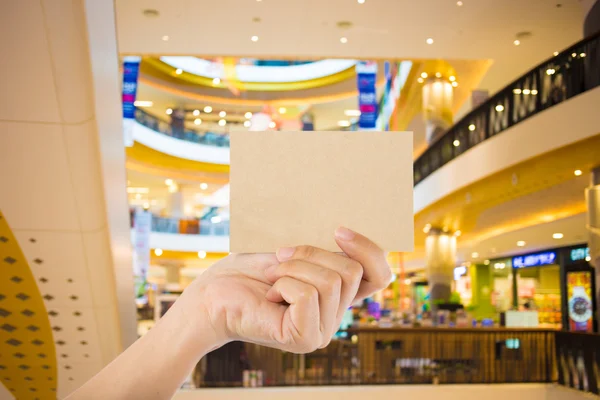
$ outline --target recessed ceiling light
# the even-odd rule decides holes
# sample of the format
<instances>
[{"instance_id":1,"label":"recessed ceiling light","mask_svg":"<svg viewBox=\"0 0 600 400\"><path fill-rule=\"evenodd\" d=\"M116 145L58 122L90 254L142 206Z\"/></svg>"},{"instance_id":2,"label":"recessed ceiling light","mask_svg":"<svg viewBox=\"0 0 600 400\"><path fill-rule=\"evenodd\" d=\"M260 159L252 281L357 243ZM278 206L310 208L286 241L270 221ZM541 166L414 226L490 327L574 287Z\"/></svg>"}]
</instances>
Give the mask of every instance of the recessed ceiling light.
<instances>
[{"instance_id":1,"label":"recessed ceiling light","mask_svg":"<svg viewBox=\"0 0 600 400\"><path fill-rule=\"evenodd\" d=\"M351 125L349 121L345 120L341 120L337 122L338 126L343 127L349 127Z\"/></svg>"},{"instance_id":2,"label":"recessed ceiling light","mask_svg":"<svg viewBox=\"0 0 600 400\"><path fill-rule=\"evenodd\" d=\"M247 120L244 122L244 127L249 128L251 125L251 121Z\"/></svg>"},{"instance_id":3,"label":"recessed ceiling light","mask_svg":"<svg viewBox=\"0 0 600 400\"><path fill-rule=\"evenodd\" d=\"M256 42L259 40L259 37L255 35L251 37L251 41Z\"/></svg>"},{"instance_id":4,"label":"recessed ceiling light","mask_svg":"<svg viewBox=\"0 0 600 400\"><path fill-rule=\"evenodd\" d=\"M429 232L431 228L431 224L426 224L423 229L424 234L425 233L428 233Z\"/></svg>"},{"instance_id":5,"label":"recessed ceiling light","mask_svg":"<svg viewBox=\"0 0 600 400\"><path fill-rule=\"evenodd\" d=\"M578 169L579 170L575 170L574 173L575 176L580 176L582 175L582 171Z\"/></svg>"},{"instance_id":6,"label":"recessed ceiling light","mask_svg":"<svg viewBox=\"0 0 600 400\"><path fill-rule=\"evenodd\" d=\"M453 143L454 147L458 147L460 145L460 141L458 140L454 140Z\"/></svg>"},{"instance_id":7,"label":"recessed ceiling light","mask_svg":"<svg viewBox=\"0 0 600 400\"><path fill-rule=\"evenodd\" d=\"M497 106L496 104L495 110L498 112L502 112L504 110L504 106L500 104L498 104Z\"/></svg>"},{"instance_id":8,"label":"recessed ceiling light","mask_svg":"<svg viewBox=\"0 0 600 400\"><path fill-rule=\"evenodd\" d=\"M215 79L214 77L212 81L213 85L219 85L221 81L220 78L216 77Z\"/></svg>"},{"instance_id":9,"label":"recessed ceiling light","mask_svg":"<svg viewBox=\"0 0 600 400\"><path fill-rule=\"evenodd\" d=\"M553 52L554 57L555 56L558 56L559 52L557 51Z\"/></svg>"},{"instance_id":10,"label":"recessed ceiling light","mask_svg":"<svg viewBox=\"0 0 600 400\"><path fill-rule=\"evenodd\" d=\"M442 74L440 72L436 72L435 76L437 77L435 78L441 78Z\"/></svg>"},{"instance_id":11,"label":"recessed ceiling light","mask_svg":"<svg viewBox=\"0 0 600 400\"><path fill-rule=\"evenodd\" d=\"M434 40L431 38L427 38L426 41L426 43L430 45L433 44Z\"/></svg>"},{"instance_id":12,"label":"recessed ceiling light","mask_svg":"<svg viewBox=\"0 0 600 400\"><path fill-rule=\"evenodd\" d=\"M484 261L484 265L486 265L486 266L490 264L490 260L488 259Z\"/></svg>"},{"instance_id":13,"label":"recessed ceiling light","mask_svg":"<svg viewBox=\"0 0 600 400\"><path fill-rule=\"evenodd\" d=\"M248 119L252 118L253 115L252 112L246 112L244 115L246 119Z\"/></svg>"},{"instance_id":14,"label":"recessed ceiling light","mask_svg":"<svg viewBox=\"0 0 600 400\"><path fill-rule=\"evenodd\" d=\"M461 1L457 1L457 6L459 6L459 7L463 5L463 2Z\"/></svg>"},{"instance_id":15,"label":"recessed ceiling light","mask_svg":"<svg viewBox=\"0 0 600 400\"><path fill-rule=\"evenodd\" d=\"M200 110L197 109L193 111L193 116L198 116L200 114Z\"/></svg>"},{"instance_id":16,"label":"recessed ceiling light","mask_svg":"<svg viewBox=\"0 0 600 400\"><path fill-rule=\"evenodd\" d=\"M202 259L205 259L207 254L206 251L199 251L198 253L198 257Z\"/></svg>"},{"instance_id":17,"label":"recessed ceiling light","mask_svg":"<svg viewBox=\"0 0 600 400\"><path fill-rule=\"evenodd\" d=\"M348 39L345 37L341 37L340 40L340 42L344 44L348 42Z\"/></svg>"},{"instance_id":18,"label":"recessed ceiling light","mask_svg":"<svg viewBox=\"0 0 600 400\"><path fill-rule=\"evenodd\" d=\"M227 120L222 119L218 121L218 125L221 126L225 126L227 122L225 121Z\"/></svg>"},{"instance_id":19,"label":"recessed ceiling light","mask_svg":"<svg viewBox=\"0 0 600 400\"><path fill-rule=\"evenodd\" d=\"M455 81L451 83L452 87L457 87L458 85L459 84Z\"/></svg>"},{"instance_id":20,"label":"recessed ceiling light","mask_svg":"<svg viewBox=\"0 0 600 400\"><path fill-rule=\"evenodd\" d=\"M174 181L171 179L166 179L165 182L166 185L169 186L173 185Z\"/></svg>"},{"instance_id":21,"label":"recessed ceiling light","mask_svg":"<svg viewBox=\"0 0 600 400\"><path fill-rule=\"evenodd\" d=\"M219 113L219 117L223 118L228 114L224 111L220 111Z\"/></svg>"},{"instance_id":22,"label":"recessed ceiling light","mask_svg":"<svg viewBox=\"0 0 600 400\"><path fill-rule=\"evenodd\" d=\"M361 115L361 114L360 110L356 110L348 109L349 110L345 110L344 113L346 116L353 117L357 117Z\"/></svg>"},{"instance_id":23,"label":"recessed ceiling light","mask_svg":"<svg viewBox=\"0 0 600 400\"><path fill-rule=\"evenodd\" d=\"M455 76L451 76L450 75L449 80L452 82L456 81L456 77Z\"/></svg>"},{"instance_id":24,"label":"recessed ceiling light","mask_svg":"<svg viewBox=\"0 0 600 400\"><path fill-rule=\"evenodd\" d=\"M426 77L427 79L428 75L426 72L422 72L421 74L421 78L425 79Z\"/></svg>"},{"instance_id":25,"label":"recessed ceiling light","mask_svg":"<svg viewBox=\"0 0 600 400\"><path fill-rule=\"evenodd\" d=\"M273 129L276 128L276 123L273 121L272 120L269 124L269 128Z\"/></svg>"},{"instance_id":26,"label":"recessed ceiling light","mask_svg":"<svg viewBox=\"0 0 600 400\"><path fill-rule=\"evenodd\" d=\"M169 108L166 110L166 114L168 115L171 115L173 111L171 108Z\"/></svg>"},{"instance_id":27,"label":"recessed ceiling light","mask_svg":"<svg viewBox=\"0 0 600 400\"><path fill-rule=\"evenodd\" d=\"M288 111L287 110L285 107L281 107L278 109L279 113L280 114L284 114Z\"/></svg>"},{"instance_id":28,"label":"recessed ceiling light","mask_svg":"<svg viewBox=\"0 0 600 400\"><path fill-rule=\"evenodd\" d=\"M513 43L515 46L519 46L521 44L520 40L517 39L513 41Z\"/></svg>"},{"instance_id":29,"label":"recessed ceiling light","mask_svg":"<svg viewBox=\"0 0 600 400\"><path fill-rule=\"evenodd\" d=\"M358 0L356 1L360 4L364 4L365 2L365 0Z\"/></svg>"},{"instance_id":30,"label":"recessed ceiling light","mask_svg":"<svg viewBox=\"0 0 600 400\"><path fill-rule=\"evenodd\" d=\"M526 244L526 242L521 240L522 241L517 241L516 245L519 247L524 247Z\"/></svg>"},{"instance_id":31,"label":"recessed ceiling light","mask_svg":"<svg viewBox=\"0 0 600 400\"><path fill-rule=\"evenodd\" d=\"M162 35L162 39L163 41L167 41L169 40L169 36L168 35L164 35L163 37Z\"/></svg>"},{"instance_id":32,"label":"recessed ceiling light","mask_svg":"<svg viewBox=\"0 0 600 400\"><path fill-rule=\"evenodd\" d=\"M204 108L204 112L207 113L211 113L212 111L212 107L210 106L205 106Z\"/></svg>"},{"instance_id":33,"label":"recessed ceiling light","mask_svg":"<svg viewBox=\"0 0 600 400\"><path fill-rule=\"evenodd\" d=\"M161 256L163 254L163 250L159 248L155 248L157 249L154 249L154 254L157 256Z\"/></svg>"},{"instance_id":34,"label":"recessed ceiling light","mask_svg":"<svg viewBox=\"0 0 600 400\"><path fill-rule=\"evenodd\" d=\"M461 230L457 230L454 232L454 236L458 237L461 236L462 233Z\"/></svg>"},{"instance_id":35,"label":"recessed ceiling light","mask_svg":"<svg viewBox=\"0 0 600 400\"><path fill-rule=\"evenodd\" d=\"M551 68L550 68L546 70L546 74L549 75L553 75L556 71L555 69Z\"/></svg>"},{"instance_id":36,"label":"recessed ceiling light","mask_svg":"<svg viewBox=\"0 0 600 400\"><path fill-rule=\"evenodd\" d=\"M577 54L575 53L570 54L573 56L571 57L576 57Z\"/></svg>"},{"instance_id":37,"label":"recessed ceiling light","mask_svg":"<svg viewBox=\"0 0 600 400\"><path fill-rule=\"evenodd\" d=\"M561 233L555 233L552 235L553 239L561 239L565 236Z\"/></svg>"},{"instance_id":38,"label":"recessed ceiling light","mask_svg":"<svg viewBox=\"0 0 600 400\"><path fill-rule=\"evenodd\" d=\"M520 94L522 93L521 89L520 89L516 88L518 89L513 89L513 93L516 94Z\"/></svg>"},{"instance_id":39,"label":"recessed ceiling light","mask_svg":"<svg viewBox=\"0 0 600 400\"><path fill-rule=\"evenodd\" d=\"M203 182L203 183L200 184L200 188L203 190L206 190L208 188L208 184Z\"/></svg>"},{"instance_id":40,"label":"recessed ceiling light","mask_svg":"<svg viewBox=\"0 0 600 400\"><path fill-rule=\"evenodd\" d=\"M194 124L196 125L200 125L202 122L203 121L199 118L197 118L194 120Z\"/></svg>"},{"instance_id":41,"label":"recessed ceiling light","mask_svg":"<svg viewBox=\"0 0 600 400\"><path fill-rule=\"evenodd\" d=\"M139 107L152 107L154 102L150 101L136 100L134 103L134 106Z\"/></svg>"},{"instance_id":42,"label":"recessed ceiling light","mask_svg":"<svg viewBox=\"0 0 600 400\"><path fill-rule=\"evenodd\" d=\"M531 90L531 92L532 95L537 95L538 93L539 92L535 89Z\"/></svg>"},{"instance_id":43,"label":"recessed ceiling light","mask_svg":"<svg viewBox=\"0 0 600 400\"><path fill-rule=\"evenodd\" d=\"M424 79L420 77L417 79L418 83L423 83L424 81Z\"/></svg>"},{"instance_id":44,"label":"recessed ceiling light","mask_svg":"<svg viewBox=\"0 0 600 400\"><path fill-rule=\"evenodd\" d=\"M473 252L471 256L475 259L479 257L479 253L475 252Z\"/></svg>"},{"instance_id":45,"label":"recessed ceiling light","mask_svg":"<svg viewBox=\"0 0 600 400\"><path fill-rule=\"evenodd\" d=\"M475 131L476 127L474 124L470 124L468 127L469 131Z\"/></svg>"},{"instance_id":46,"label":"recessed ceiling light","mask_svg":"<svg viewBox=\"0 0 600 400\"><path fill-rule=\"evenodd\" d=\"M580 53L580 57L583 58L585 58L586 57L586 53Z\"/></svg>"},{"instance_id":47,"label":"recessed ceiling light","mask_svg":"<svg viewBox=\"0 0 600 400\"><path fill-rule=\"evenodd\" d=\"M178 75L182 74L183 70L181 68L177 68L175 71L176 74Z\"/></svg>"},{"instance_id":48,"label":"recessed ceiling light","mask_svg":"<svg viewBox=\"0 0 600 400\"><path fill-rule=\"evenodd\" d=\"M524 95L529 95L531 93L530 89L523 89L522 92Z\"/></svg>"}]
</instances>

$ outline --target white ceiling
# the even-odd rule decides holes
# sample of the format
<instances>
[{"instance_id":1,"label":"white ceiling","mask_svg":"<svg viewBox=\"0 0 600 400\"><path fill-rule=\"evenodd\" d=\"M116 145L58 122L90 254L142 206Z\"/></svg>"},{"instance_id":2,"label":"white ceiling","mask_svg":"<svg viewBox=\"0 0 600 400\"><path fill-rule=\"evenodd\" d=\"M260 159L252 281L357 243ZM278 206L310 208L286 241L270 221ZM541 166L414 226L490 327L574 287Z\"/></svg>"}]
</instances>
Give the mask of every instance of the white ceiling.
<instances>
[{"instance_id":1,"label":"white ceiling","mask_svg":"<svg viewBox=\"0 0 600 400\"><path fill-rule=\"evenodd\" d=\"M172 0L168 2L157 0L116 0L119 49L122 54L187 55L220 55L301 58L339 57L344 58L415 59L493 59L496 63L480 87L495 91L517 76L541 61L582 38L584 9L578 0L463 0L460 8L454 0L405 1L393 0L368 0L362 5L355 0L260 0L229 0L211 1ZM531 37L524 39L519 47L513 45L517 32L531 32ZM143 15L145 9L159 10L159 17L150 18ZM353 27L342 29L337 26L339 21L350 21ZM340 43L341 36L348 37L348 44ZM434 44L426 45L426 38L434 38ZM252 35L260 36L257 42L250 41ZM168 41L162 39L166 34Z\"/></svg>"}]
</instances>

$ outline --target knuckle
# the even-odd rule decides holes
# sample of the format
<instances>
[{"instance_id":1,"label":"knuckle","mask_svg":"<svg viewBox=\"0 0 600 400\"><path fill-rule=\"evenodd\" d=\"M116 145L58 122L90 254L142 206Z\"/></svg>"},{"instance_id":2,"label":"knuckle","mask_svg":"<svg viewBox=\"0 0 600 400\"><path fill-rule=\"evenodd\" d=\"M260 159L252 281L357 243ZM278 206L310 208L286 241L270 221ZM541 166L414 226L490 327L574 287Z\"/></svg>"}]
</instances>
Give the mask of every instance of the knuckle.
<instances>
[{"instance_id":1,"label":"knuckle","mask_svg":"<svg viewBox=\"0 0 600 400\"><path fill-rule=\"evenodd\" d=\"M317 298L318 297L318 293L316 288L312 286L307 286L302 290L301 295L303 297L309 299Z\"/></svg>"},{"instance_id":2,"label":"knuckle","mask_svg":"<svg viewBox=\"0 0 600 400\"><path fill-rule=\"evenodd\" d=\"M361 264L355 260L349 259L344 266L343 271L344 275L351 281L358 280L362 279L363 272L363 268Z\"/></svg>"},{"instance_id":3,"label":"knuckle","mask_svg":"<svg viewBox=\"0 0 600 400\"><path fill-rule=\"evenodd\" d=\"M311 259L313 256L315 252L315 248L313 246L303 245L298 247L297 246L295 255L299 258L306 259Z\"/></svg>"}]
</instances>

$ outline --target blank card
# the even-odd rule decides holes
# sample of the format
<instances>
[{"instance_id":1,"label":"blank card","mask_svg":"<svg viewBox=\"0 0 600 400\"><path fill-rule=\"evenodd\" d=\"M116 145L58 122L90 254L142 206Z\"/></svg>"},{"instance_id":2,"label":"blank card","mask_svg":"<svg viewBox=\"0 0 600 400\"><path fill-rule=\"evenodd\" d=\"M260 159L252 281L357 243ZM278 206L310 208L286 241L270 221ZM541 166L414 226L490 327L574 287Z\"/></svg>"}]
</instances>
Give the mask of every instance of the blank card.
<instances>
[{"instance_id":1,"label":"blank card","mask_svg":"<svg viewBox=\"0 0 600 400\"><path fill-rule=\"evenodd\" d=\"M413 193L412 132L277 132L273 131L259 132L231 132L230 205L230 252L274 252L277 248L307 244L331 251L341 251L333 239L336 227L343 226L367 236L386 251L412 251L414 246L413 227Z\"/></svg>"}]
</instances>

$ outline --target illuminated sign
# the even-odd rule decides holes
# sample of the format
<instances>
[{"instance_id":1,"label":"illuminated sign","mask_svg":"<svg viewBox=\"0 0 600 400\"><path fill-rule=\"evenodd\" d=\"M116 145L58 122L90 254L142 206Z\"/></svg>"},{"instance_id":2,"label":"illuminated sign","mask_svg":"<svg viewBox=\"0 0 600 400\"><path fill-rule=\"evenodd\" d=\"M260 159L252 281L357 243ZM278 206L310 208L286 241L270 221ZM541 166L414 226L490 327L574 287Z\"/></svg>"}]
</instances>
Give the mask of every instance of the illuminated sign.
<instances>
[{"instance_id":1,"label":"illuminated sign","mask_svg":"<svg viewBox=\"0 0 600 400\"><path fill-rule=\"evenodd\" d=\"M578 248L570 250L570 260L574 262L577 261L583 260L587 260L590 255L589 254L589 248L587 247L581 247L583 248Z\"/></svg>"},{"instance_id":2,"label":"illuminated sign","mask_svg":"<svg viewBox=\"0 0 600 400\"><path fill-rule=\"evenodd\" d=\"M539 266L548 265L554 264L556 260L556 252L550 251L552 252L546 252L538 253L522 256L514 257L512 260L512 264L513 268L522 268Z\"/></svg>"}]
</instances>

